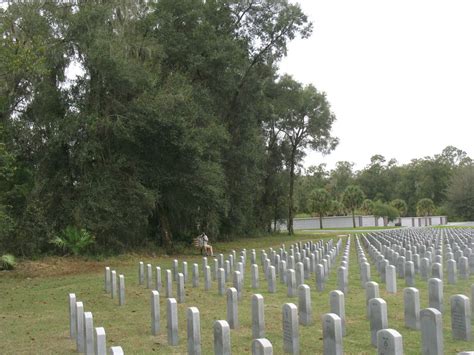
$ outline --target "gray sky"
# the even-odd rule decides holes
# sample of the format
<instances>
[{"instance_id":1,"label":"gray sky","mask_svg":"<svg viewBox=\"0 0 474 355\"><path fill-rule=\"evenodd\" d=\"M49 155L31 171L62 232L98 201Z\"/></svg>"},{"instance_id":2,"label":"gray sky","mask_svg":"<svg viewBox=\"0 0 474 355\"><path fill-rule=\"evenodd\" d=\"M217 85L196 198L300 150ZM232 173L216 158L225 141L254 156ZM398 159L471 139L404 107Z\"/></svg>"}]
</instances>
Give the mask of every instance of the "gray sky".
<instances>
[{"instance_id":1,"label":"gray sky","mask_svg":"<svg viewBox=\"0 0 474 355\"><path fill-rule=\"evenodd\" d=\"M399 0L395 1L377 0L300 0L299 3L314 25L313 35L307 40L295 39L289 46L288 57L281 62L281 71L292 75L297 80L306 84L311 83L326 93L338 120L333 126L333 134L340 138L340 143L334 152L324 158L320 153L309 152L304 162L305 166L326 163L332 169L337 161L344 160L354 162L356 170L368 165L371 155L382 154L388 159L395 158L401 163L406 163L413 159L440 153L446 145L453 145L467 152L474 159L474 0Z\"/></svg>"}]
</instances>

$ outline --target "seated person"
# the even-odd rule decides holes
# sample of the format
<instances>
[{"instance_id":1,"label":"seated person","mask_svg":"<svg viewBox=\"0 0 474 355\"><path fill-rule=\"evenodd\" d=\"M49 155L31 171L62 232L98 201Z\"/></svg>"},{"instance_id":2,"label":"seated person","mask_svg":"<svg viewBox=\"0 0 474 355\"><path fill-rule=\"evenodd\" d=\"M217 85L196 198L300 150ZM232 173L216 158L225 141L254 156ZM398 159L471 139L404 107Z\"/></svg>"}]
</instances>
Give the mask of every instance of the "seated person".
<instances>
[{"instance_id":1,"label":"seated person","mask_svg":"<svg viewBox=\"0 0 474 355\"><path fill-rule=\"evenodd\" d=\"M199 238L200 244L201 247L205 249L206 255L210 255L213 256L213 250L212 246L208 243L208 236L204 233L203 233L197 238Z\"/></svg>"}]
</instances>

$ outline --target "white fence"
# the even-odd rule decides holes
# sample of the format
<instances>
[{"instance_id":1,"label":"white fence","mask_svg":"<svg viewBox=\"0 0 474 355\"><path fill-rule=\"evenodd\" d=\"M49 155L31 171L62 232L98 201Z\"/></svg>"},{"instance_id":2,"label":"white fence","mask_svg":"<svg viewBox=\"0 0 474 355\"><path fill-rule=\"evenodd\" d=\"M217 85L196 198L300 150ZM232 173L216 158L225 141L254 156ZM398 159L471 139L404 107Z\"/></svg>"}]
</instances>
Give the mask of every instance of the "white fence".
<instances>
[{"instance_id":1,"label":"white fence","mask_svg":"<svg viewBox=\"0 0 474 355\"><path fill-rule=\"evenodd\" d=\"M398 218L393 222L389 222L387 226L395 226L395 223L399 223L404 227L417 227L442 225L447 224L447 216L429 216L427 217L404 217ZM337 216L333 217L323 217L323 229L340 228L352 228L353 226L352 216ZM294 230L311 229L320 229L320 221L318 217L314 218L294 218ZM376 218L373 216L355 216L356 227L369 227L384 226L383 218ZM287 230L286 224L285 222L279 225L279 230Z\"/></svg>"}]
</instances>

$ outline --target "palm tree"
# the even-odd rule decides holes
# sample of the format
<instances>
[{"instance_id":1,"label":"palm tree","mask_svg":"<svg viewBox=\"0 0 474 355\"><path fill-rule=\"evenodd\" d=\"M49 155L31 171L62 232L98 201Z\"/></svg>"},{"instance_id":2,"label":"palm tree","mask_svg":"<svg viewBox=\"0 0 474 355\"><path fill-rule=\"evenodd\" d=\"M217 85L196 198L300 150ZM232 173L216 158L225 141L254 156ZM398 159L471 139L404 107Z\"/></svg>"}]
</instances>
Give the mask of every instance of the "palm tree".
<instances>
[{"instance_id":1,"label":"palm tree","mask_svg":"<svg viewBox=\"0 0 474 355\"><path fill-rule=\"evenodd\" d=\"M343 194L343 202L347 209L351 211L352 215L353 223L353 227L356 228L355 219L355 209L360 207L365 198L365 195L358 185L349 185L345 190Z\"/></svg>"},{"instance_id":2,"label":"palm tree","mask_svg":"<svg viewBox=\"0 0 474 355\"><path fill-rule=\"evenodd\" d=\"M326 215L330 209L331 207L331 199L329 194L325 189L321 188L314 190L311 194L311 200L313 204L313 210L319 214L320 224L320 229L323 229L322 217Z\"/></svg>"},{"instance_id":3,"label":"palm tree","mask_svg":"<svg viewBox=\"0 0 474 355\"><path fill-rule=\"evenodd\" d=\"M407 204L404 200L400 199L394 199L394 200L390 202L390 205L396 209L397 209L400 217L405 216L408 210L408 208ZM400 224L401 222L401 217L399 220Z\"/></svg>"},{"instance_id":4,"label":"palm tree","mask_svg":"<svg viewBox=\"0 0 474 355\"><path fill-rule=\"evenodd\" d=\"M330 208L329 210L331 214L335 216L346 215L345 208L344 204L341 202L337 200L332 200L330 203Z\"/></svg>"}]
</instances>

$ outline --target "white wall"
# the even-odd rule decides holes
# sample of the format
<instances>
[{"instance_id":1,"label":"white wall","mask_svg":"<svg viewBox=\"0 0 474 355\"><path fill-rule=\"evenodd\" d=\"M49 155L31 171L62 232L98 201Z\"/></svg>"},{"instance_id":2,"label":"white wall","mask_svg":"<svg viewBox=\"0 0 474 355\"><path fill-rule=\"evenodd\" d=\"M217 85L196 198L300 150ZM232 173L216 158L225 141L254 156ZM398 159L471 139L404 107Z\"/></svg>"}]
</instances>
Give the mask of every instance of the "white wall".
<instances>
[{"instance_id":1,"label":"white wall","mask_svg":"<svg viewBox=\"0 0 474 355\"><path fill-rule=\"evenodd\" d=\"M393 222L388 223L389 226L394 226L396 222L401 222L401 226L406 227L432 226L446 224L447 220L447 216L431 216L429 217L406 217L398 218ZM353 227L352 216L337 216L333 217L323 217L323 229L338 228L349 228ZM294 218L294 230L313 229L320 229L320 223L319 218ZM355 216L356 227L365 227L384 226L383 218L378 218L376 223L375 216ZM285 222L279 225L279 230L287 230L286 224Z\"/></svg>"}]
</instances>

